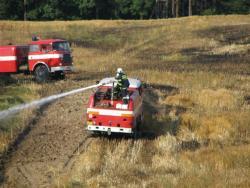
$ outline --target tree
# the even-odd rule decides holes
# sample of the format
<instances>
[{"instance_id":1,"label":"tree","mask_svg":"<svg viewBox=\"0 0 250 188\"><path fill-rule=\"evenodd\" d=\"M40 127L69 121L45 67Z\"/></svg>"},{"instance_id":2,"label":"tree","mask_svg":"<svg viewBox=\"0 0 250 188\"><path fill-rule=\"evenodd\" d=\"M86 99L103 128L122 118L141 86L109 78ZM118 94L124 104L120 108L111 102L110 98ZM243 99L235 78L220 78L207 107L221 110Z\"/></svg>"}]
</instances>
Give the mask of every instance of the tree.
<instances>
[{"instance_id":1,"label":"tree","mask_svg":"<svg viewBox=\"0 0 250 188\"><path fill-rule=\"evenodd\" d=\"M64 20L87 19L145 19L150 18L151 13L155 13L156 17L162 18L170 16L173 17L197 15L229 14L250 14L250 0L164 0L166 1L158 0L85 0L0 0L0 19L19 20ZM153 8L155 4L155 10Z\"/></svg>"},{"instance_id":2,"label":"tree","mask_svg":"<svg viewBox=\"0 0 250 188\"><path fill-rule=\"evenodd\" d=\"M0 2L0 19L6 19L7 15L7 11L6 13L7 7L6 8L7 4L7 0L3 0L1 1Z\"/></svg>"},{"instance_id":3,"label":"tree","mask_svg":"<svg viewBox=\"0 0 250 188\"><path fill-rule=\"evenodd\" d=\"M175 0L172 0L172 4L171 2L172 8L172 17L175 17Z\"/></svg>"},{"instance_id":4,"label":"tree","mask_svg":"<svg viewBox=\"0 0 250 188\"><path fill-rule=\"evenodd\" d=\"M134 17L135 18L140 19L149 18L150 16L150 14L153 8L154 2L154 0L132 0L131 7L130 6L131 13Z\"/></svg>"},{"instance_id":5,"label":"tree","mask_svg":"<svg viewBox=\"0 0 250 188\"><path fill-rule=\"evenodd\" d=\"M27 0L25 0L23 1L24 13L24 21L28 20L27 19Z\"/></svg>"},{"instance_id":6,"label":"tree","mask_svg":"<svg viewBox=\"0 0 250 188\"><path fill-rule=\"evenodd\" d=\"M221 1L217 1L217 12L220 14L236 14L234 13L241 14L239 13L249 14L250 12L250 4L249 0L219 0Z\"/></svg>"},{"instance_id":7,"label":"tree","mask_svg":"<svg viewBox=\"0 0 250 188\"><path fill-rule=\"evenodd\" d=\"M166 7L165 18L168 18L169 12L168 14L169 4L169 0L166 0L165 9Z\"/></svg>"},{"instance_id":8,"label":"tree","mask_svg":"<svg viewBox=\"0 0 250 188\"><path fill-rule=\"evenodd\" d=\"M114 14L114 18L121 19L131 19L134 17L132 17L130 8L132 3L132 0L115 0L115 7Z\"/></svg>"},{"instance_id":9,"label":"tree","mask_svg":"<svg viewBox=\"0 0 250 188\"><path fill-rule=\"evenodd\" d=\"M176 17L179 17L179 0L176 0L175 4L176 2L176 12L175 10L176 14Z\"/></svg>"},{"instance_id":10,"label":"tree","mask_svg":"<svg viewBox=\"0 0 250 188\"><path fill-rule=\"evenodd\" d=\"M22 18L23 20L23 2L18 0L1 0L0 3L0 19L5 19L16 20Z\"/></svg>"},{"instance_id":11,"label":"tree","mask_svg":"<svg viewBox=\"0 0 250 188\"><path fill-rule=\"evenodd\" d=\"M113 11L115 8L115 2L112 0L95 0L95 1L96 19L110 19L114 18L114 11Z\"/></svg>"},{"instance_id":12,"label":"tree","mask_svg":"<svg viewBox=\"0 0 250 188\"><path fill-rule=\"evenodd\" d=\"M95 0L74 0L76 5L78 8L79 14L80 18L85 19L89 19L94 18L95 14Z\"/></svg>"},{"instance_id":13,"label":"tree","mask_svg":"<svg viewBox=\"0 0 250 188\"><path fill-rule=\"evenodd\" d=\"M192 16L192 0L189 0L189 8L188 15L191 16Z\"/></svg>"}]
</instances>

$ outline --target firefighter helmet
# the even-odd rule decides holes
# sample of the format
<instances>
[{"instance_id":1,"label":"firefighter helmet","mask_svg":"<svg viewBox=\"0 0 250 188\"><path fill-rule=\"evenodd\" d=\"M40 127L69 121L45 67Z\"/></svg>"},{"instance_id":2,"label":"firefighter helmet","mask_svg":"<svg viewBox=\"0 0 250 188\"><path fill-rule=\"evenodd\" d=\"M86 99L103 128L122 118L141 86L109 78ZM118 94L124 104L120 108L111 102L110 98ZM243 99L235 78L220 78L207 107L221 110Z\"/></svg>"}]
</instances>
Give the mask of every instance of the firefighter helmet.
<instances>
[{"instance_id":1,"label":"firefighter helmet","mask_svg":"<svg viewBox=\"0 0 250 188\"><path fill-rule=\"evenodd\" d=\"M122 68L118 68L117 71L117 73L120 73L118 74L122 73L123 73L123 72Z\"/></svg>"}]
</instances>

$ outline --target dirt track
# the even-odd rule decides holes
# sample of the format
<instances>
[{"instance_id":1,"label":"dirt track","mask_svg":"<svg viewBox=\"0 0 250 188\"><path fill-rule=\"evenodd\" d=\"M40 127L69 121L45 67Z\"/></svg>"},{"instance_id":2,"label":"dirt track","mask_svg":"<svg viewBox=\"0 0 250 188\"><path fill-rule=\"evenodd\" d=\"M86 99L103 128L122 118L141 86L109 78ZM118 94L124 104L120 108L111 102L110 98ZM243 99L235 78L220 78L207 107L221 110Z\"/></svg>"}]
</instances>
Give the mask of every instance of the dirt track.
<instances>
[{"instance_id":1,"label":"dirt track","mask_svg":"<svg viewBox=\"0 0 250 188\"><path fill-rule=\"evenodd\" d=\"M84 129L84 113L86 110L88 97L91 91L88 91L83 94L79 94L67 97L51 104L40 109L35 120L31 121L27 135L24 135L12 152L7 157L8 161L4 165L4 178L3 187L50 187L51 185L55 185L55 181L58 176L63 173L67 173L73 169L74 163L78 160L77 157L85 151L90 145L92 141L100 141L100 138L91 137ZM133 149L133 142L131 142L131 146ZM102 142L106 142L105 138ZM84 98L81 96L87 96Z\"/></svg>"},{"instance_id":2,"label":"dirt track","mask_svg":"<svg viewBox=\"0 0 250 188\"><path fill-rule=\"evenodd\" d=\"M87 91L85 99L82 99L82 94L71 96L47 106L45 111L42 111L36 121L33 122L32 128L28 135L24 139L10 155L9 160L5 165L5 178L4 187L48 187L53 181L54 175L64 169L68 168L72 165L76 153L84 147L89 142L89 138L83 128L83 112L85 112L87 97L89 94Z\"/></svg>"}]
</instances>

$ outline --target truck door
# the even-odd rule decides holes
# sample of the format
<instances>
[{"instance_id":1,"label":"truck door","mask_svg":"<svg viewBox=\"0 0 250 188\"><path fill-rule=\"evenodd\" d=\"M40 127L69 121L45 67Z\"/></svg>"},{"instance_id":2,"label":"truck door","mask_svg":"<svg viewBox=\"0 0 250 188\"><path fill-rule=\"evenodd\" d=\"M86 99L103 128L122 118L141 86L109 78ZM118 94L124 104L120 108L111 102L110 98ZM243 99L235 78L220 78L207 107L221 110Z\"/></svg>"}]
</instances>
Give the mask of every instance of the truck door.
<instances>
[{"instance_id":1,"label":"truck door","mask_svg":"<svg viewBox=\"0 0 250 188\"><path fill-rule=\"evenodd\" d=\"M40 57L41 53L40 49L40 45L36 44L33 44L29 46L29 57L28 55L29 69L31 71L33 71L33 69L35 66L38 61L39 63L39 59L41 59Z\"/></svg>"},{"instance_id":2,"label":"truck door","mask_svg":"<svg viewBox=\"0 0 250 188\"><path fill-rule=\"evenodd\" d=\"M53 57L54 51L53 53L52 48L50 44L43 44L39 45L35 44L31 44L33 45L30 45L29 58L29 67L31 71L37 63L43 63L48 65L49 68L50 66L51 60Z\"/></svg>"}]
</instances>

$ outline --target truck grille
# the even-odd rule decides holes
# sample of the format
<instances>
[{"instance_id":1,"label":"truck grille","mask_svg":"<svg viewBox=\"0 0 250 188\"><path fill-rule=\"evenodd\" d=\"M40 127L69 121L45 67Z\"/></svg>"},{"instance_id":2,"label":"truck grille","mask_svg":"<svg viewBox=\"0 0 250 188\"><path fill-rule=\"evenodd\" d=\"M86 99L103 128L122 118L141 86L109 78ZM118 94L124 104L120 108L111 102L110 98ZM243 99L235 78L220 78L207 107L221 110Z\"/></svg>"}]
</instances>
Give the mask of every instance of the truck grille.
<instances>
[{"instance_id":1,"label":"truck grille","mask_svg":"<svg viewBox=\"0 0 250 188\"><path fill-rule=\"evenodd\" d=\"M72 62L72 58L70 54L64 54L63 59L64 62L67 63L71 63Z\"/></svg>"}]
</instances>

